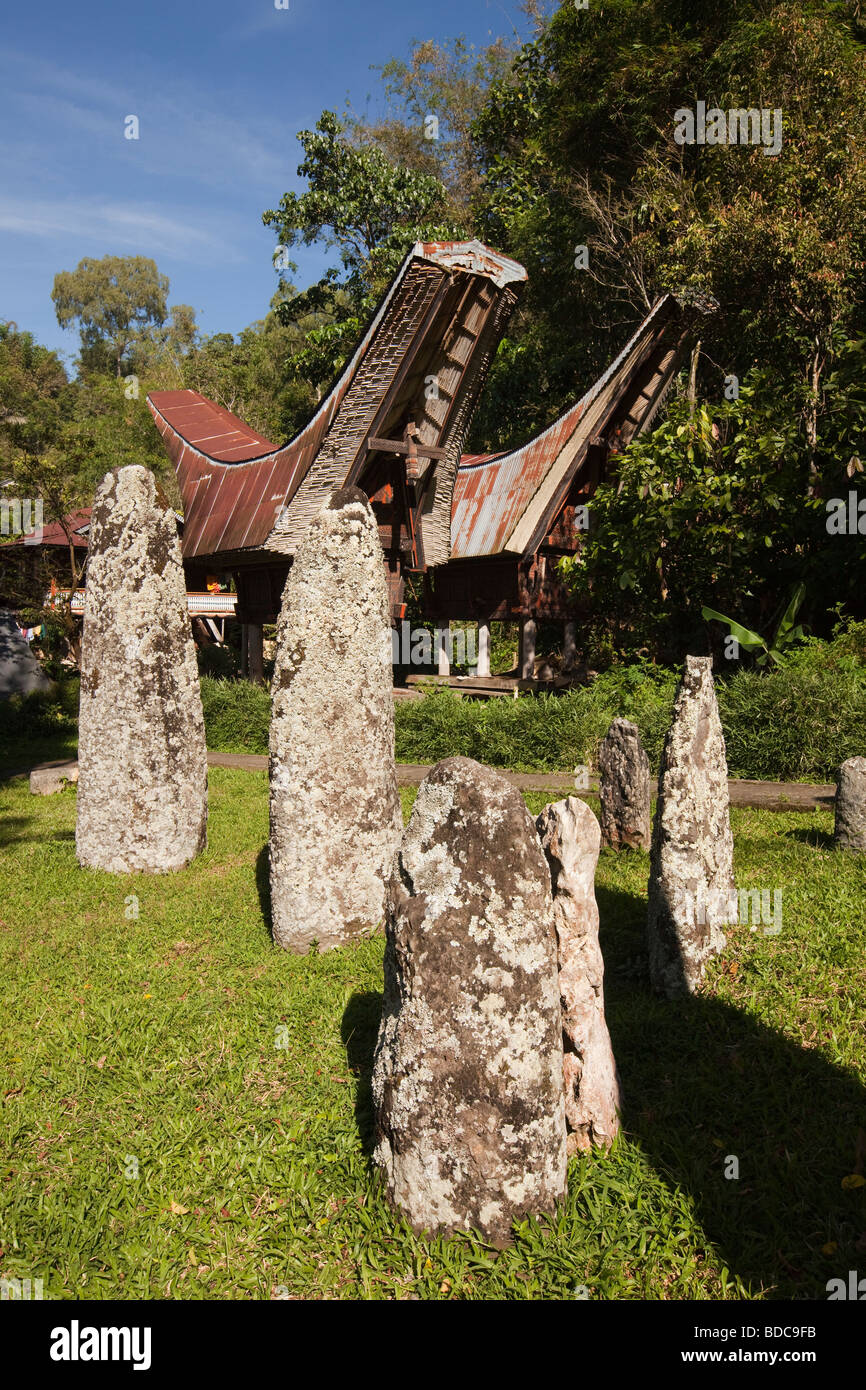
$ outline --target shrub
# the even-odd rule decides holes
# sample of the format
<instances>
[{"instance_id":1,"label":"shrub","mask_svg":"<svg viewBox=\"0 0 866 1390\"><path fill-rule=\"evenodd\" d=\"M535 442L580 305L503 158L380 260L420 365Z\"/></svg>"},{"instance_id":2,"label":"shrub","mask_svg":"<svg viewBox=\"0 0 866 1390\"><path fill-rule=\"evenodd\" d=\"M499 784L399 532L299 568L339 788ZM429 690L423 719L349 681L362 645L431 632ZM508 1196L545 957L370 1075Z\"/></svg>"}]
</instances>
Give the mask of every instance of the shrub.
<instances>
[{"instance_id":1,"label":"shrub","mask_svg":"<svg viewBox=\"0 0 866 1390\"><path fill-rule=\"evenodd\" d=\"M678 672L644 663L612 667L589 686L563 694L482 701L458 698L445 689L432 687L422 700L398 703L395 710L397 760L430 764L448 756L465 755L492 766L522 771L560 771L595 762L598 745L614 717L622 715L636 722L653 768L657 769L671 716ZM783 666L764 672L748 670L717 678L717 690L731 776L771 780L833 781L844 758L866 754L866 624L849 624L829 642L809 640ZM268 753L270 692L247 682L202 676L201 689L208 748L228 752ZM68 679L51 690L0 701L0 746L17 748L21 743L76 733L78 679Z\"/></svg>"},{"instance_id":2,"label":"shrub","mask_svg":"<svg viewBox=\"0 0 866 1390\"><path fill-rule=\"evenodd\" d=\"M446 690L432 689L423 700L398 704L395 712L397 760L424 763L455 755L468 756L492 766L524 771L572 770L578 764L591 762L599 743L615 714L627 712L612 692L597 684L559 696L544 694L534 697L492 699L485 702L459 699ZM652 734L659 717L656 704L646 697L631 714Z\"/></svg>"},{"instance_id":3,"label":"shrub","mask_svg":"<svg viewBox=\"0 0 866 1390\"><path fill-rule=\"evenodd\" d=\"M799 661L763 675L753 671L742 672L729 681L717 684L730 775L770 780L834 781L841 762L854 755L866 755L866 683L863 668L824 667Z\"/></svg>"},{"instance_id":4,"label":"shrub","mask_svg":"<svg viewBox=\"0 0 866 1390\"><path fill-rule=\"evenodd\" d=\"M57 683L48 690L13 696L0 700L0 742L7 744L16 741L45 738L56 734L73 733L77 730L79 691L79 678L72 678Z\"/></svg>"},{"instance_id":5,"label":"shrub","mask_svg":"<svg viewBox=\"0 0 866 1390\"><path fill-rule=\"evenodd\" d=\"M242 680L223 680L204 676L200 681L207 743L209 749L231 752L267 753L270 715L270 695L267 689Z\"/></svg>"}]
</instances>

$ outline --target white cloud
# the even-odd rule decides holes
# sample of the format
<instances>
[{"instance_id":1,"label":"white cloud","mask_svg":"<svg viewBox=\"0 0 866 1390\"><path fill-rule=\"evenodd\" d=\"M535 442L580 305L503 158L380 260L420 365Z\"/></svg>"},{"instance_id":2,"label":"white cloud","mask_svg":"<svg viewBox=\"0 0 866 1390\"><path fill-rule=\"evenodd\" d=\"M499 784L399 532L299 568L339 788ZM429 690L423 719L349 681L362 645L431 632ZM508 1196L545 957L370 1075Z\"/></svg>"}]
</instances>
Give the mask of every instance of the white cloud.
<instances>
[{"instance_id":1,"label":"white cloud","mask_svg":"<svg viewBox=\"0 0 866 1390\"><path fill-rule=\"evenodd\" d=\"M180 260L212 264L241 262L247 258L222 235L204 226L205 216L199 211L179 217L170 217L144 204L96 199L55 201L7 197L0 204L0 231L32 237L96 243L94 254L106 245L138 254L171 256ZM226 228L221 224L220 233Z\"/></svg>"},{"instance_id":2,"label":"white cloud","mask_svg":"<svg viewBox=\"0 0 866 1390\"><path fill-rule=\"evenodd\" d=\"M295 142L291 118L284 124L264 117L232 116L213 89L194 87L189 79L184 82L181 96L163 77L140 75L126 84L89 79L46 60L8 51L0 56L0 85L3 89L8 136L9 117L18 117L22 138L32 144L35 131L42 147L42 162L64 163L60 153L71 147L73 159L98 154L101 162L112 153L126 168L134 158L136 172L225 190L237 182L247 194L256 186L276 199L289 185L302 152ZM142 127L139 141L124 139L123 119L130 114L138 115Z\"/></svg>"}]
</instances>

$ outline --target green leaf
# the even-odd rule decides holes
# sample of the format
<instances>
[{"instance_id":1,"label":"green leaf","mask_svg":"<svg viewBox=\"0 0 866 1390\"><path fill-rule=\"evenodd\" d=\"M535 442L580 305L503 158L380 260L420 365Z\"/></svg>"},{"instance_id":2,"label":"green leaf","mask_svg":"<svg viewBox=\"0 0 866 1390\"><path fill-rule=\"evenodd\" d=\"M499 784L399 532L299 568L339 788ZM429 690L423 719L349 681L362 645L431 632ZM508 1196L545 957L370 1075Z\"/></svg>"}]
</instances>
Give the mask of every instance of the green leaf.
<instances>
[{"instance_id":1,"label":"green leaf","mask_svg":"<svg viewBox=\"0 0 866 1390\"><path fill-rule=\"evenodd\" d=\"M727 625L731 635L735 637L741 645L750 651L761 650L766 650L765 640L757 633L745 628L734 620L707 607L702 607L702 615L705 620L717 620Z\"/></svg>"}]
</instances>

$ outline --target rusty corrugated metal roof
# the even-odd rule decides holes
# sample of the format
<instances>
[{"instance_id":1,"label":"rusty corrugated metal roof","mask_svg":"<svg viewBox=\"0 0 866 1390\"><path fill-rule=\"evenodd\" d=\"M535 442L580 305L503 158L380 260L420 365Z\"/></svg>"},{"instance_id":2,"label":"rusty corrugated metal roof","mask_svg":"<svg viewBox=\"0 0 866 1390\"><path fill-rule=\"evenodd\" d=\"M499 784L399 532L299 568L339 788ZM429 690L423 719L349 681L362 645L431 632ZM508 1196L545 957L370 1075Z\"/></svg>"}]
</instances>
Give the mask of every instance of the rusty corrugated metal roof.
<instances>
[{"instance_id":1,"label":"rusty corrugated metal roof","mask_svg":"<svg viewBox=\"0 0 866 1390\"><path fill-rule=\"evenodd\" d=\"M559 500L555 491L559 471L566 467L586 443L597 422L592 410L609 388L625 387L631 380L635 369L645 361L644 345L652 345L676 303L669 295L658 301L618 356L579 401L543 431L518 449L498 454L463 456L455 483L452 512L451 558L461 559L506 553L523 554L524 543L516 538L519 525L539 503L539 495L543 487L551 493L550 506L554 508ZM589 432L581 426L592 415Z\"/></svg>"},{"instance_id":2,"label":"rusty corrugated metal roof","mask_svg":"<svg viewBox=\"0 0 866 1390\"><path fill-rule=\"evenodd\" d=\"M69 529L72 543L75 548L88 548L88 534L92 508L85 508L69 514L63 519ZM39 545L68 548L69 538L60 522L50 522L43 525ZM20 536L8 542L6 546L27 545L29 550L37 548L31 540Z\"/></svg>"},{"instance_id":3,"label":"rusty corrugated metal roof","mask_svg":"<svg viewBox=\"0 0 866 1390\"><path fill-rule=\"evenodd\" d=\"M425 443L449 443L450 470L455 472L460 439L468 421L464 398L474 404L487 362L527 273L520 265L475 242L417 243L404 261L347 367L308 425L291 442L279 448L225 410L193 391L153 393L147 401L176 469L184 505L184 555L188 557L266 548L288 553L332 488L353 480L368 437L401 380L409 379L421 391L435 352L440 360L447 349L429 327L450 303L452 329L459 305L465 317L459 320L463 347L449 337L447 362L457 384L441 421L432 420ZM432 552L436 547L436 525L444 534L439 546L447 552L451 484L435 491L432 517L426 519ZM471 304L464 298L470 277L499 291L500 301L477 292Z\"/></svg>"}]
</instances>

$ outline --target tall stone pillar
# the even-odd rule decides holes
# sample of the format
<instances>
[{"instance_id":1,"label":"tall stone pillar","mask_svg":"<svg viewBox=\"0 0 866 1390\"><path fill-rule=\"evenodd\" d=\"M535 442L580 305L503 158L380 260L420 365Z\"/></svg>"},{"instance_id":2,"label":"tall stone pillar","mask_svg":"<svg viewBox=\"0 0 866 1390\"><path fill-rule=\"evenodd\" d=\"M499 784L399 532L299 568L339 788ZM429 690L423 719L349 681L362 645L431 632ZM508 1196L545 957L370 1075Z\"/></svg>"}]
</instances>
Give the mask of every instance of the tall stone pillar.
<instances>
[{"instance_id":1,"label":"tall stone pillar","mask_svg":"<svg viewBox=\"0 0 866 1390\"><path fill-rule=\"evenodd\" d=\"M599 824L589 807L576 796L546 806L535 822L551 873L558 952L564 1050L564 1081L569 1154L598 1145L608 1148L619 1130L619 1113L622 1104L619 1079L605 1016L603 984L604 964L599 943L599 914L594 891L601 836Z\"/></svg>"},{"instance_id":2,"label":"tall stone pillar","mask_svg":"<svg viewBox=\"0 0 866 1390\"><path fill-rule=\"evenodd\" d=\"M648 851L651 846L651 781L649 764L636 724L618 717L612 723L598 750L602 841L616 850L626 847Z\"/></svg>"},{"instance_id":3,"label":"tall stone pillar","mask_svg":"<svg viewBox=\"0 0 866 1390\"><path fill-rule=\"evenodd\" d=\"M738 905L733 869L733 842L730 824L726 753L712 675L712 658L688 656L676 697L673 721L665 741L659 777L657 805L652 840L648 894L648 939L650 978L655 989L670 998L695 991L701 982L708 958L726 946L723 925L737 921Z\"/></svg>"},{"instance_id":4,"label":"tall stone pillar","mask_svg":"<svg viewBox=\"0 0 866 1390\"><path fill-rule=\"evenodd\" d=\"M394 757L394 723L389 604L377 525L365 493L354 487L335 491L298 546L284 592L277 634L270 737L270 874L273 932L276 944L303 953L315 942L321 952L374 931L383 916L386 877L403 828Z\"/></svg>"},{"instance_id":5,"label":"tall stone pillar","mask_svg":"<svg viewBox=\"0 0 866 1390\"><path fill-rule=\"evenodd\" d=\"M562 1026L550 874L533 821L518 790L497 772L461 756L441 761L423 781L389 881L383 1011L372 1074L376 1132L374 1157L389 1198L416 1230L443 1233L474 1228L498 1247L508 1243L513 1222L533 1213L552 1213L567 1188Z\"/></svg>"},{"instance_id":6,"label":"tall stone pillar","mask_svg":"<svg viewBox=\"0 0 866 1390\"><path fill-rule=\"evenodd\" d=\"M96 495L90 528L81 665L76 850L81 865L117 873L173 871L184 867L206 844L207 802L207 762L201 697L175 514L148 469L133 464L105 475Z\"/></svg>"},{"instance_id":7,"label":"tall stone pillar","mask_svg":"<svg viewBox=\"0 0 866 1390\"><path fill-rule=\"evenodd\" d=\"M866 758L860 756L847 759L841 766L836 790L834 840L837 849L846 849L866 853Z\"/></svg>"}]
</instances>

